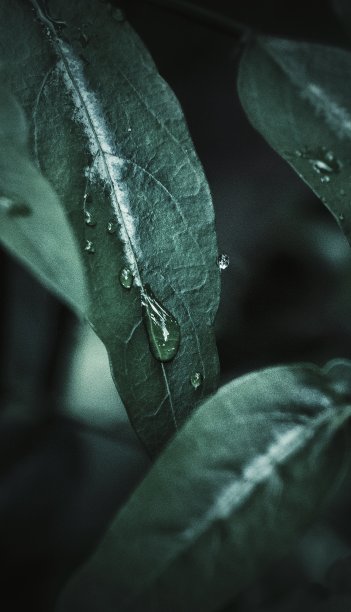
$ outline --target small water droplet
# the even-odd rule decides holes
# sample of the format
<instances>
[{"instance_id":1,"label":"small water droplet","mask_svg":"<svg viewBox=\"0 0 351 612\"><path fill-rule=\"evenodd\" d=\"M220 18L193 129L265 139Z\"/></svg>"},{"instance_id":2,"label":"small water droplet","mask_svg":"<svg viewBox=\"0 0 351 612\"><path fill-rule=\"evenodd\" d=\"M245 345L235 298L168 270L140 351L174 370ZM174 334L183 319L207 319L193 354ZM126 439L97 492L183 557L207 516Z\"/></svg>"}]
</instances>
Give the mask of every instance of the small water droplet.
<instances>
[{"instance_id":1,"label":"small water droplet","mask_svg":"<svg viewBox=\"0 0 351 612\"><path fill-rule=\"evenodd\" d=\"M124 288L129 289L131 288L133 284L134 278L133 274L129 268L123 268L120 273L119 279L121 284Z\"/></svg>"},{"instance_id":2,"label":"small water droplet","mask_svg":"<svg viewBox=\"0 0 351 612\"><path fill-rule=\"evenodd\" d=\"M230 262L229 257L227 254L223 253L217 257L217 264L218 266L221 271L227 269L229 265Z\"/></svg>"},{"instance_id":3,"label":"small water droplet","mask_svg":"<svg viewBox=\"0 0 351 612\"><path fill-rule=\"evenodd\" d=\"M198 389L201 386L203 378L200 372L195 372L191 375L190 379L191 385L192 385L194 389Z\"/></svg>"},{"instance_id":4,"label":"small water droplet","mask_svg":"<svg viewBox=\"0 0 351 612\"><path fill-rule=\"evenodd\" d=\"M338 216L339 220L342 221L344 220L344 215L343 213L339 213Z\"/></svg>"},{"instance_id":5,"label":"small water droplet","mask_svg":"<svg viewBox=\"0 0 351 612\"><path fill-rule=\"evenodd\" d=\"M96 226L96 222L93 216L92 217L92 213L86 210L84 212L84 217L86 225L92 227Z\"/></svg>"},{"instance_id":6,"label":"small water droplet","mask_svg":"<svg viewBox=\"0 0 351 612\"><path fill-rule=\"evenodd\" d=\"M346 194L345 190L344 189L340 189L340 192L339 192L341 196L345 196Z\"/></svg>"},{"instance_id":7,"label":"small water droplet","mask_svg":"<svg viewBox=\"0 0 351 612\"><path fill-rule=\"evenodd\" d=\"M133 130L129 127L127 131L130 132Z\"/></svg>"},{"instance_id":8,"label":"small water droplet","mask_svg":"<svg viewBox=\"0 0 351 612\"><path fill-rule=\"evenodd\" d=\"M323 183L329 183L330 181L330 176L326 175L322 175L324 176L321 176L320 181Z\"/></svg>"},{"instance_id":9,"label":"small water droplet","mask_svg":"<svg viewBox=\"0 0 351 612\"><path fill-rule=\"evenodd\" d=\"M85 249L84 249L87 253L92 254L96 253L95 252L95 249L93 244L92 241L88 240L86 242Z\"/></svg>"},{"instance_id":10,"label":"small water droplet","mask_svg":"<svg viewBox=\"0 0 351 612\"><path fill-rule=\"evenodd\" d=\"M153 294L149 285L145 285L142 295L142 310L143 318L148 335L150 348L153 355L156 359L162 362L166 362L172 360L178 352L180 341L180 328L178 322L170 313L156 298Z\"/></svg>"},{"instance_id":11,"label":"small water droplet","mask_svg":"<svg viewBox=\"0 0 351 612\"><path fill-rule=\"evenodd\" d=\"M92 202L92 197L90 193L86 192L85 192L83 197L84 201L84 205L89 204Z\"/></svg>"},{"instance_id":12,"label":"small water droplet","mask_svg":"<svg viewBox=\"0 0 351 612\"><path fill-rule=\"evenodd\" d=\"M299 152L298 157L308 160L312 167L315 172L323 176L330 175L340 172L342 166L340 162L331 150L327 150L326 147L319 147L315 149L311 149L307 148ZM322 182L328 182L326 179ZM297 152L294 153L297 155Z\"/></svg>"},{"instance_id":13,"label":"small water droplet","mask_svg":"<svg viewBox=\"0 0 351 612\"><path fill-rule=\"evenodd\" d=\"M295 151L295 155L298 157L302 157L302 151L298 149L296 150Z\"/></svg>"},{"instance_id":14,"label":"small water droplet","mask_svg":"<svg viewBox=\"0 0 351 612\"><path fill-rule=\"evenodd\" d=\"M123 22L125 21L125 17L124 12L120 9L115 9L113 12L112 16L115 21L118 22Z\"/></svg>"},{"instance_id":15,"label":"small water droplet","mask_svg":"<svg viewBox=\"0 0 351 612\"><path fill-rule=\"evenodd\" d=\"M26 204L22 202L14 202L11 198L5 197L0 197L0 209L4 210L8 216L13 217L27 217L31 215L32 211L30 207Z\"/></svg>"},{"instance_id":16,"label":"small water droplet","mask_svg":"<svg viewBox=\"0 0 351 612\"><path fill-rule=\"evenodd\" d=\"M107 229L108 233L113 234L116 232L117 226L116 222L112 221L109 221L107 225Z\"/></svg>"}]
</instances>

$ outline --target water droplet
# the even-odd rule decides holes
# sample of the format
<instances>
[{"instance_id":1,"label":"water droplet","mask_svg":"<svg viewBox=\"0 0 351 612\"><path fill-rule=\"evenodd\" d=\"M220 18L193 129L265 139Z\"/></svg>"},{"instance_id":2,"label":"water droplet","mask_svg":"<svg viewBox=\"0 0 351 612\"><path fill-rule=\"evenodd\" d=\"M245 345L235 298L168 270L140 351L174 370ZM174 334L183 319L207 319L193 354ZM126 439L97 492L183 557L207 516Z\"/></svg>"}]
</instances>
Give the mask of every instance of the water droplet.
<instances>
[{"instance_id":1,"label":"water droplet","mask_svg":"<svg viewBox=\"0 0 351 612\"><path fill-rule=\"evenodd\" d=\"M313 170L317 173L323 176L330 175L340 172L342 166L340 162L336 157L332 151L326 149L326 147L319 147L315 149L311 149L307 148L299 152L299 154L295 153L298 157L308 160L312 166ZM324 179L323 182L329 182Z\"/></svg>"},{"instance_id":2,"label":"water droplet","mask_svg":"<svg viewBox=\"0 0 351 612\"><path fill-rule=\"evenodd\" d=\"M85 224L91 227L92 227L96 226L96 222L93 217L91 212L90 212L86 210L84 212Z\"/></svg>"},{"instance_id":3,"label":"water droplet","mask_svg":"<svg viewBox=\"0 0 351 612\"><path fill-rule=\"evenodd\" d=\"M344 215L343 213L339 213L338 216L339 220L342 221L344 220Z\"/></svg>"},{"instance_id":4,"label":"water droplet","mask_svg":"<svg viewBox=\"0 0 351 612\"><path fill-rule=\"evenodd\" d=\"M162 362L166 362L172 360L178 351L180 340L180 330L178 322L156 298L147 284L142 293L142 312L144 321L148 335L151 352L156 359Z\"/></svg>"},{"instance_id":5,"label":"water droplet","mask_svg":"<svg viewBox=\"0 0 351 612\"><path fill-rule=\"evenodd\" d=\"M87 253L92 254L96 253L95 252L95 249L93 244L92 241L88 240L86 242L85 249L84 249Z\"/></svg>"},{"instance_id":6,"label":"water droplet","mask_svg":"<svg viewBox=\"0 0 351 612\"><path fill-rule=\"evenodd\" d=\"M4 210L8 216L13 217L27 217L31 215L32 211L30 207L26 204L21 202L14 202L11 198L5 197L0 197L0 209Z\"/></svg>"},{"instance_id":7,"label":"water droplet","mask_svg":"<svg viewBox=\"0 0 351 612\"><path fill-rule=\"evenodd\" d=\"M194 389L198 389L201 386L203 378L200 372L195 372L191 375L190 379L191 385L192 385Z\"/></svg>"},{"instance_id":8,"label":"water droplet","mask_svg":"<svg viewBox=\"0 0 351 612\"><path fill-rule=\"evenodd\" d=\"M116 222L112 221L109 221L107 225L107 229L108 233L113 234L116 232L117 226Z\"/></svg>"},{"instance_id":9,"label":"water droplet","mask_svg":"<svg viewBox=\"0 0 351 612\"><path fill-rule=\"evenodd\" d=\"M129 289L132 287L134 278L133 274L129 268L123 268L120 273L119 279L121 284L124 288Z\"/></svg>"},{"instance_id":10,"label":"water droplet","mask_svg":"<svg viewBox=\"0 0 351 612\"><path fill-rule=\"evenodd\" d=\"M227 269L229 265L230 262L229 257L227 254L223 253L224 254L220 254L217 258L217 262L218 266L221 271Z\"/></svg>"},{"instance_id":11,"label":"water droplet","mask_svg":"<svg viewBox=\"0 0 351 612\"><path fill-rule=\"evenodd\" d=\"M330 181L330 176L326 175L322 176L321 175L320 181L323 183L329 183Z\"/></svg>"},{"instance_id":12,"label":"water droplet","mask_svg":"<svg viewBox=\"0 0 351 612\"><path fill-rule=\"evenodd\" d=\"M125 17L124 12L120 9L115 9L112 15L113 19L118 22L123 22L125 21Z\"/></svg>"},{"instance_id":13,"label":"water droplet","mask_svg":"<svg viewBox=\"0 0 351 612\"><path fill-rule=\"evenodd\" d=\"M345 196L346 194L345 190L344 189L340 189L340 192L339 192L341 196Z\"/></svg>"},{"instance_id":14,"label":"water droplet","mask_svg":"<svg viewBox=\"0 0 351 612\"><path fill-rule=\"evenodd\" d=\"M132 131L132 128L129 127L127 131L130 132Z\"/></svg>"},{"instance_id":15,"label":"water droplet","mask_svg":"<svg viewBox=\"0 0 351 612\"><path fill-rule=\"evenodd\" d=\"M302 155L303 155L301 150L297 149L296 151L295 149L295 155L298 157L302 157Z\"/></svg>"}]
</instances>

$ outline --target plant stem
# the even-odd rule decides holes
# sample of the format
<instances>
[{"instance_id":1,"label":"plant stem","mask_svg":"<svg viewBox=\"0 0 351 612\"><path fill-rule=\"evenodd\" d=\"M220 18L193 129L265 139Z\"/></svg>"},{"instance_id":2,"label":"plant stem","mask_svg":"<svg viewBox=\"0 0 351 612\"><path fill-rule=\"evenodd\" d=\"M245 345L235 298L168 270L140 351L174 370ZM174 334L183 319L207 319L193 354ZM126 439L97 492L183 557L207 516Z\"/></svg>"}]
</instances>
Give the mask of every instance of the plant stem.
<instances>
[{"instance_id":1,"label":"plant stem","mask_svg":"<svg viewBox=\"0 0 351 612\"><path fill-rule=\"evenodd\" d=\"M194 4L185 0L147 0L148 3L157 5L165 9L178 13L202 24L216 29L230 35L241 35L249 32L250 28L244 24L210 9L200 6Z\"/></svg>"}]
</instances>

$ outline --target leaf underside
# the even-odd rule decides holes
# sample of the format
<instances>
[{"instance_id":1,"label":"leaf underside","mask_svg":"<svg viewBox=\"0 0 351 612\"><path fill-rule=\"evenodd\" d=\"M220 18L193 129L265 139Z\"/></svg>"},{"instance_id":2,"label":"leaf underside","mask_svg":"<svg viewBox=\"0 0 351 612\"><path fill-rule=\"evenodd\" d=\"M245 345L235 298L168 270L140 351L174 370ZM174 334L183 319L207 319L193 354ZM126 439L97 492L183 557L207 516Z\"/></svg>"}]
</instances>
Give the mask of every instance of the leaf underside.
<instances>
[{"instance_id":1,"label":"leaf underside","mask_svg":"<svg viewBox=\"0 0 351 612\"><path fill-rule=\"evenodd\" d=\"M89 612L121 610L153 612L172 610L212 612L243 588L253 576L266 567L268 562L286 551L319 512L321 505L335 490L349 465L345 462L350 430L345 427L351 416L350 362L333 362L322 369L307 364L273 368L250 374L224 386L201 406L163 453L126 505L118 514L94 555L70 582L64 593L58 610L64 612L83 609Z\"/></svg>"},{"instance_id":2,"label":"leaf underside","mask_svg":"<svg viewBox=\"0 0 351 612\"><path fill-rule=\"evenodd\" d=\"M151 453L157 452L198 403L217 387L218 360L212 327L219 300L219 272L216 262L217 250L211 197L201 166L194 151L178 102L158 73L149 55L120 12L109 5L93 0L74 2L55 0L50 3L50 18L40 3L0 0L0 58L6 70L6 80L31 120L32 150L38 164L59 195L83 253L90 294L88 318L108 350L114 379L135 429ZM179 351L172 361L161 363L153 356L142 316L141 297L148 284L159 303L180 326ZM131 288L123 286L119 279L124 268L134 276ZM204 383L195 390L190 381L193 372L199 372Z\"/></svg>"}]
</instances>

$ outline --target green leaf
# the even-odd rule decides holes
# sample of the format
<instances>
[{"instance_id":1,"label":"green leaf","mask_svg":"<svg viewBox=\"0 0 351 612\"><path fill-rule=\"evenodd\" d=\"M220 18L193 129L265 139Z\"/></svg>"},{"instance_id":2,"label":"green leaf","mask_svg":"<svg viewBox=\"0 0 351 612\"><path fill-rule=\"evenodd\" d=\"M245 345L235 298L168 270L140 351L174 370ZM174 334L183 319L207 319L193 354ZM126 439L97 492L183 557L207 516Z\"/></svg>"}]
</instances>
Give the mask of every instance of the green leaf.
<instances>
[{"instance_id":1,"label":"green leaf","mask_svg":"<svg viewBox=\"0 0 351 612\"><path fill-rule=\"evenodd\" d=\"M323 369L308 364L273 368L247 375L225 386L203 404L162 454L129 501L115 519L95 554L71 581L64 592L58 610L64 612L83 609L87 612L122 610L150 612L177 610L184 612L213 611L240 590L257 572L265 569L268 561L283 553L318 512L345 470L345 424L351 418L350 384L351 362L333 362Z\"/></svg>"},{"instance_id":2,"label":"green leaf","mask_svg":"<svg viewBox=\"0 0 351 612\"><path fill-rule=\"evenodd\" d=\"M136 430L151 452L159 450L199 401L217 388L218 360L212 327L219 300L219 275L213 211L209 190L186 127L178 102L158 73L148 53L119 10L95 0L73 2L58 0L50 2L51 19L38 2L0 2L0 59L8 66L7 79L32 119L33 150L43 171L57 191L64 205L84 256L90 293L89 320L107 347L116 384ZM193 372L201 373L203 384L197 390L190 384Z\"/></svg>"},{"instance_id":3,"label":"green leaf","mask_svg":"<svg viewBox=\"0 0 351 612\"><path fill-rule=\"evenodd\" d=\"M347 237L351 242L351 211L350 207L351 193L350 173L351 167L351 102L349 90L349 76L351 69L351 53L337 48L280 39L261 38L248 47L241 60L238 85L240 98L249 119L254 126L322 200L333 214Z\"/></svg>"},{"instance_id":4,"label":"green leaf","mask_svg":"<svg viewBox=\"0 0 351 612\"><path fill-rule=\"evenodd\" d=\"M87 296L83 266L78 246L64 212L61 207L57 196L47 181L30 160L27 146L28 130L23 112L14 99L6 91L0 90L0 240L7 249L17 257L33 272L40 278L42 282L80 312L85 312L87 305Z\"/></svg>"}]
</instances>

